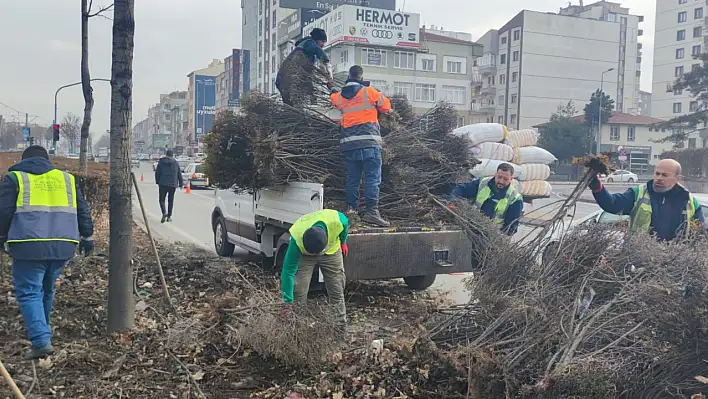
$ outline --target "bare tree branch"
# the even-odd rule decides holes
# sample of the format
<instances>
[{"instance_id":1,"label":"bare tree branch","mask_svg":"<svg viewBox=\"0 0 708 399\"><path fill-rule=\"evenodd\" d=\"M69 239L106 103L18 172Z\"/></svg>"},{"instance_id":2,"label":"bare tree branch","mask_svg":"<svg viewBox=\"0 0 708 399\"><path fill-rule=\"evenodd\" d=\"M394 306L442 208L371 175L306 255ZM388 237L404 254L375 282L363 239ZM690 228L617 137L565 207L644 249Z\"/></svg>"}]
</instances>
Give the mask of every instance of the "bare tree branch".
<instances>
[{"instance_id":1,"label":"bare tree branch","mask_svg":"<svg viewBox=\"0 0 708 399\"><path fill-rule=\"evenodd\" d=\"M89 4L87 16L89 18L97 16L101 16L107 19L111 20L111 19L102 15L103 12L109 11L113 8L113 4L110 5L105 7L101 7L97 12L93 13L91 13L92 0Z\"/></svg>"}]
</instances>

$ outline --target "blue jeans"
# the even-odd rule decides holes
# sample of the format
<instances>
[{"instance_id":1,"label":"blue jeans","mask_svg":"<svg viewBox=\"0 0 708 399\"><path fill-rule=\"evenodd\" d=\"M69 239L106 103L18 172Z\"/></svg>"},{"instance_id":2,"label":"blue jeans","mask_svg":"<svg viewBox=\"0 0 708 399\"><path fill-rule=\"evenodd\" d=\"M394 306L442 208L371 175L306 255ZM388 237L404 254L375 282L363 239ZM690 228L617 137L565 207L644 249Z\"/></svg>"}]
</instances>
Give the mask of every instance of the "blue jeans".
<instances>
[{"instance_id":1,"label":"blue jeans","mask_svg":"<svg viewBox=\"0 0 708 399\"><path fill-rule=\"evenodd\" d=\"M55 281L68 261L64 260L38 261L18 260L13 260L12 269L13 279L17 299L27 333L33 347L41 347L51 343L50 315L53 307Z\"/></svg>"},{"instance_id":2,"label":"blue jeans","mask_svg":"<svg viewBox=\"0 0 708 399\"><path fill-rule=\"evenodd\" d=\"M378 207L381 179L382 157L380 148L364 148L343 152L347 167L347 180L345 190L345 198L347 205L353 209L357 209L362 172L365 180L365 196L367 209L375 209Z\"/></svg>"}]
</instances>

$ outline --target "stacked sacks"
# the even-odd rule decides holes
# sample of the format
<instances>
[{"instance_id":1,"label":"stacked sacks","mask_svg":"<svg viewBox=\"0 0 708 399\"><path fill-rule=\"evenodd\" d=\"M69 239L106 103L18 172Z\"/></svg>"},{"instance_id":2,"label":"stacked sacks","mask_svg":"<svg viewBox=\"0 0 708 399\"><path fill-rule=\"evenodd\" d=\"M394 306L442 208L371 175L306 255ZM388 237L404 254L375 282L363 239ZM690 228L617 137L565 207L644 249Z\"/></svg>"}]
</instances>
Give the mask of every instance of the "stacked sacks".
<instances>
[{"instance_id":1,"label":"stacked sacks","mask_svg":"<svg viewBox=\"0 0 708 399\"><path fill-rule=\"evenodd\" d=\"M506 143L508 132L505 125L494 123L480 123L459 127L453 131L454 134L467 137L470 144L469 152L471 156L479 160L481 162L469 171L473 176L479 178L493 176L496 172L498 166L503 163L511 164L515 170L515 178L517 175L516 167L512 162L514 155L514 148Z\"/></svg>"},{"instance_id":2,"label":"stacked sacks","mask_svg":"<svg viewBox=\"0 0 708 399\"><path fill-rule=\"evenodd\" d=\"M516 175L518 191L524 196L529 197L550 197L553 188L547 180L550 175L550 168L548 165L556 161L556 157L545 149L535 146L538 139L538 135L536 131L532 129L524 129L520 130L507 132L506 143L513 148L513 153L512 162L518 166L514 168L518 171Z\"/></svg>"}]
</instances>

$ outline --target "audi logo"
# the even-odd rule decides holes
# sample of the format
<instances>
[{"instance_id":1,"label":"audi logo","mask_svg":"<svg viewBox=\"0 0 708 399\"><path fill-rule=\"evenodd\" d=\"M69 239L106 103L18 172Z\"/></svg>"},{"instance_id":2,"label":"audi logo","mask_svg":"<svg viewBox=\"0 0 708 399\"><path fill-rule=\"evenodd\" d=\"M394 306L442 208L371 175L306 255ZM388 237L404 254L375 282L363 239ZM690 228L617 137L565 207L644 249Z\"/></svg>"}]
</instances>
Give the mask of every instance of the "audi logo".
<instances>
[{"instance_id":1,"label":"audi logo","mask_svg":"<svg viewBox=\"0 0 708 399\"><path fill-rule=\"evenodd\" d=\"M388 39L392 39L393 37L393 32L385 30L372 30L371 35L374 38Z\"/></svg>"}]
</instances>

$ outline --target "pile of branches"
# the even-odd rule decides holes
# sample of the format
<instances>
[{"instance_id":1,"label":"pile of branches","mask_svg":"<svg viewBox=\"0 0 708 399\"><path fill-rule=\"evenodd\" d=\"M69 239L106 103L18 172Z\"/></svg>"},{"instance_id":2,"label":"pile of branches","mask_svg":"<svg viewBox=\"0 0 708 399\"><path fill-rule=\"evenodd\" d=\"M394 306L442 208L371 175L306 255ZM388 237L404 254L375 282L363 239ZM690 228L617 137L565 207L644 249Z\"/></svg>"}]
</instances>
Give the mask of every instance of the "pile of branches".
<instances>
[{"instance_id":1,"label":"pile of branches","mask_svg":"<svg viewBox=\"0 0 708 399\"><path fill-rule=\"evenodd\" d=\"M313 109L301 109L284 104L269 96L254 92L243 103L241 114L222 113L217 116L213 133L206 139L207 155L206 168L211 180L222 187L238 186L240 190L248 191L295 182L313 182L325 184L327 207L343 210L346 167L339 146L339 124ZM451 134L457 122L455 108L448 103L440 102L424 115L416 117L409 102L402 96L393 97L394 113L382 117L383 157L380 209L384 217L394 220L417 221L429 216L431 211L426 199L431 194L445 194L450 192L453 185L463 179L470 164L465 138Z\"/></svg>"},{"instance_id":2,"label":"pile of branches","mask_svg":"<svg viewBox=\"0 0 708 399\"><path fill-rule=\"evenodd\" d=\"M329 104L329 91L327 84L329 75L325 68L322 64L318 63L313 64L303 51L293 51L283 62L278 71L279 90L282 96L283 102L299 109L321 106Z\"/></svg>"},{"instance_id":3,"label":"pile of branches","mask_svg":"<svg viewBox=\"0 0 708 399\"><path fill-rule=\"evenodd\" d=\"M694 237L684 242L662 243L647 235L630 235L620 226L605 227L598 225L568 233L561 242L548 245L547 228L542 231L539 238L525 242L483 246L478 254L481 268L467 284L474 301L461 309L433 320L429 335L438 345L464 355L469 365L469 397L600 398L638 398L689 397L707 389L700 376L705 375L708 343L708 244L703 237ZM457 212L474 235L482 232L488 241L503 240L479 221L478 210L457 208Z\"/></svg>"}]
</instances>

